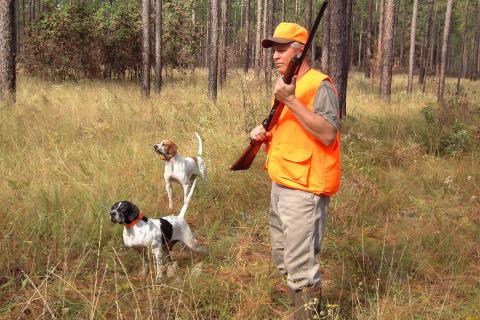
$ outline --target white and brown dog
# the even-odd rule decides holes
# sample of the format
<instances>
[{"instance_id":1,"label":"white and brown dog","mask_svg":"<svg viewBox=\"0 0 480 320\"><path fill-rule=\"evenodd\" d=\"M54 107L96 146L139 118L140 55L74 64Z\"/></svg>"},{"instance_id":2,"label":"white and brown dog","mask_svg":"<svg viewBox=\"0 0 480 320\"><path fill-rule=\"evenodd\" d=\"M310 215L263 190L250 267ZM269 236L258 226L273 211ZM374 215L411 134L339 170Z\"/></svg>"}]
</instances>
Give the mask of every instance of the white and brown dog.
<instances>
[{"instance_id":1,"label":"white and brown dog","mask_svg":"<svg viewBox=\"0 0 480 320\"><path fill-rule=\"evenodd\" d=\"M201 137L195 132L198 143L198 153L197 157L184 157L179 154L177 150L177 146L172 140L164 140L158 144L154 145L154 149L161 157L165 162L164 176L169 204L169 208L171 209L173 205L172 196L172 191L171 182L176 181L182 185L184 192L184 203L191 187L193 179L197 176L201 176L203 179L207 179L207 172L204 160L202 158L202 150L203 150Z\"/></svg>"},{"instance_id":2,"label":"white and brown dog","mask_svg":"<svg viewBox=\"0 0 480 320\"><path fill-rule=\"evenodd\" d=\"M170 257L170 251L176 242L181 241L192 250L203 254L206 250L200 245L199 241L195 238L191 229L184 218L189 203L194 190L196 181L194 181L186 200L179 214L167 216L159 219L150 219L144 216L134 204L128 201L124 201L116 202L111 208L110 212L111 222L118 223L124 225L123 236L123 240L126 247L151 247L156 261L156 274L157 280L160 280L162 273L162 257L165 255Z\"/></svg>"}]
</instances>

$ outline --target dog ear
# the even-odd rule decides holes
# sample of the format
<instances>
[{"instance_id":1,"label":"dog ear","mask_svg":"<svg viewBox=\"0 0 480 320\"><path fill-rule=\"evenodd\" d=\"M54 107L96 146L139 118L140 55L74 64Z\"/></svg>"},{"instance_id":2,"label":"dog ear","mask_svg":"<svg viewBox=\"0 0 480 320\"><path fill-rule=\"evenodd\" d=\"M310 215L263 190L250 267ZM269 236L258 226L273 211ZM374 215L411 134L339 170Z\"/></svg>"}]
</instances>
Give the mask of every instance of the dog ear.
<instances>
[{"instance_id":1,"label":"dog ear","mask_svg":"<svg viewBox=\"0 0 480 320\"><path fill-rule=\"evenodd\" d=\"M177 153L177 145L173 142L171 142L171 145L169 147L168 153L173 156Z\"/></svg>"},{"instance_id":2,"label":"dog ear","mask_svg":"<svg viewBox=\"0 0 480 320\"><path fill-rule=\"evenodd\" d=\"M127 210L126 212L127 218L130 222L136 219L140 213L140 212L137 206L132 203L126 200Z\"/></svg>"}]
</instances>

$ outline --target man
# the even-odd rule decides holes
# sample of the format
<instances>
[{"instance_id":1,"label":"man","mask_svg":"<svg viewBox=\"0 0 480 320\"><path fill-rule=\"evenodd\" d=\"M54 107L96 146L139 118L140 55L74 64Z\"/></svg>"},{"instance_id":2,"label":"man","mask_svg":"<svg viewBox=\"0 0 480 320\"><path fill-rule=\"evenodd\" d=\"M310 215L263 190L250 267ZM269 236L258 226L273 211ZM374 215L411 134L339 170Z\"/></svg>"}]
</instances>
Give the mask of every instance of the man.
<instances>
[{"instance_id":1,"label":"man","mask_svg":"<svg viewBox=\"0 0 480 320\"><path fill-rule=\"evenodd\" d=\"M315 256L319 251L324 229L326 224L330 197L338 191L340 180L340 159L338 101L335 88L331 79L327 76L309 67L305 59L291 85L284 84L282 77L278 78L274 90L275 98L286 105L276 126L268 133L261 124L251 131L251 139L267 143L267 158L265 166L272 180L271 207L268 218L272 245L272 261L280 272L286 276L289 294L294 310L294 319L309 319L319 311L321 291L320 266ZM308 38L308 33L306 29L294 23L279 23L272 37L262 41L262 47L273 49L273 60L278 71L283 76L291 59L301 53Z\"/></svg>"}]
</instances>

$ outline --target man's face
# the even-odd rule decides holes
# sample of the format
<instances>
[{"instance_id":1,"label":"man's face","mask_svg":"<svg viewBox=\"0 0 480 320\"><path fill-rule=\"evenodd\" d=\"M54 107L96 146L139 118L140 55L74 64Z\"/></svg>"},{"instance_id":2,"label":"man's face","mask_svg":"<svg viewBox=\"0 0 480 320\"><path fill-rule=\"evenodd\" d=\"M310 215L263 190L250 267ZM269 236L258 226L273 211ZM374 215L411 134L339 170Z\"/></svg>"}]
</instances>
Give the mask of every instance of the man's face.
<instances>
[{"instance_id":1,"label":"man's face","mask_svg":"<svg viewBox=\"0 0 480 320\"><path fill-rule=\"evenodd\" d=\"M296 55L301 53L302 49L300 48L295 48L291 46L291 43L284 44L274 43L272 47L273 52L273 59L276 67L280 74L284 75L287 69L289 63L292 58Z\"/></svg>"}]
</instances>

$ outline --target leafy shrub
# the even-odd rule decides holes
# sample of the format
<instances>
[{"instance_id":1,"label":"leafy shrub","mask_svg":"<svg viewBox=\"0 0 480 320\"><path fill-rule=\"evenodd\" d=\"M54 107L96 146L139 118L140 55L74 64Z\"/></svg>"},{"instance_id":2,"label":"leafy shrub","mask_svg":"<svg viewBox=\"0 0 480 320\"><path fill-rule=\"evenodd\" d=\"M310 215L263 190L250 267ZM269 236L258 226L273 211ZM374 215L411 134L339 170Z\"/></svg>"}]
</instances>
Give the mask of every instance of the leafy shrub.
<instances>
[{"instance_id":1,"label":"leafy shrub","mask_svg":"<svg viewBox=\"0 0 480 320\"><path fill-rule=\"evenodd\" d=\"M76 78L80 76L95 76L96 70L94 55L94 50L90 25L92 23L91 18L93 10L92 6L84 5L77 3L72 4L66 4L60 8L52 5L47 5L43 15L27 28L24 40L24 48L21 60L23 67L28 73L61 80Z\"/></svg>"},{"instance_id":2,"label":"leafy shrub","mask_svg":"<svg viewBox=\"0 0 480 320\"><path fill-rule=\"evenodd\" d=\"M443 136L440 142L441 150L448 154L453 155L457 155L470 149L470 135L467 130L466 125L456 120L451 128L451 132Z\"/></svg>"},{"instance_id":3,"label":"leafy shrub","mask_svg":"<svg viewBox=\"0 0 480 320\"><path fill-rule=\"evenodd\" d=\"M23 50L20 59L23 69L29 74L57 80L88 78L113 78L122 79L128 76L134 79L139 78L141 67L141 12L140 1L122 0L118 1L86 1L62 2L58 5L53 1L46 1L42 15L26 28ZM164 1L163 16L163 64L180 70L192 67L195 61L198 45L199 33L195 30L190 15L192 11L193 0L179 2L173 1ZM152 31L151 38L151 61L154 61L154 35ZM152 10L151 19L153 27L154 10Z\"/></svg>"},{"instance_id":4,"label":"leafy shrub","mask_svg":"<svg viewBox=\"0 0 480 320\"><path fill-rule=\"evenodd\" d=\"M448 97L444 103L439 105L433 104L428 105L420 111L425 123L425 127L422 136L422 142L428 152L436 154L457 155L472 149L472 136L476 130L478 116L476 116L472 106L468 105L470 100L463 95Z\"/></svg>"}]
</instances>

